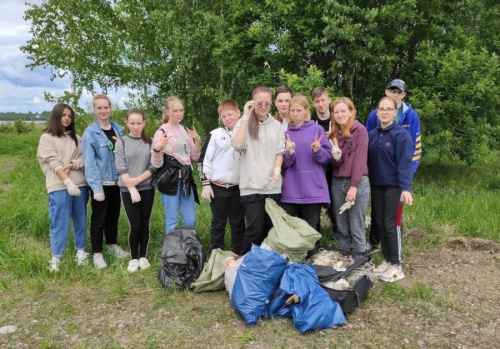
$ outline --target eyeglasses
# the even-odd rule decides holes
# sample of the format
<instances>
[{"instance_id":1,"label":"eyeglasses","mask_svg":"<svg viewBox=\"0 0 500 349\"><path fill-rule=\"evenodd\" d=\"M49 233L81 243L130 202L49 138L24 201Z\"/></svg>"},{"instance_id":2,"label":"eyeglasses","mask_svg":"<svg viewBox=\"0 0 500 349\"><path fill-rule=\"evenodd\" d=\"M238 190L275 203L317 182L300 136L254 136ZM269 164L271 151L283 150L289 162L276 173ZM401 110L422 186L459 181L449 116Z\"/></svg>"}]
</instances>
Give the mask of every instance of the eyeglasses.
<instances>
[{"instance_id":1,"label":"eyeglasses","mask_svg":"<svg viewBox=\"0 0 500 349\"><path fill-rule=\"evenodd\" d=\"M271 105L271 103L267 102L260 102L255 104L260 108L264 108L262 107L269 108Z\"/></svg>"},{"instance_id":2,"label":"eyeglasses","mask_svg":"<svg viewBox=\"0 0 500 349\"><path fill-rule=\"evenodd\" d=\"M378 108L377 111L382 114L386 113L390 113L394 111L396 109L392 108L386 108L388 109L382 108Z\"/></svg>"},{"instance_id":3,"label":"eyeglasses","mask_svg":"<svg viewBox=\"0 0 500 349\"><path fill-rule=\"evenodd\" d=\"M388 90L390 94L395 95L401 95L405 93L404 91L398 90Z\"/></svg>"}]
</instances>

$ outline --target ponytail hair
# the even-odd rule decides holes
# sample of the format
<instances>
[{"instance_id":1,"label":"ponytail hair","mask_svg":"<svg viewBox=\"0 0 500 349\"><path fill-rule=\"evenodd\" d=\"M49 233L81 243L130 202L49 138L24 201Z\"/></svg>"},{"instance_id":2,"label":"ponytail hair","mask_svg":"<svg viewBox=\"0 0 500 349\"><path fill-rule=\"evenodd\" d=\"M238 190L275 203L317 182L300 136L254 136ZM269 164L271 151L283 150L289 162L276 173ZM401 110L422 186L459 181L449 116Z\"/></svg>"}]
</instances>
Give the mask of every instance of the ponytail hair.
<instances>
[{"instance_id":1,"label":"ponytail hair","mask_svg":"<svg viewBox=\"0 0 500 349\"><path fill-rule=\"evenodd\" d=\"M95 101L99 99L103 99L108 101L110 107L112 107L111 102L108 96L104 94L96 94L93 98L93 106L95 106Z\"/></svg>"},{"instance_id":2,"label":"ponytail hair","mask_svg":"<svg viewBox=\"0 0 500 349\"><path fill-rule=\"evenodd\" d=\"M143 112L143 111L137 108L133 108L129 110L128 110L126 114L126 119L128 122L128 117L133 114L138 114L142 116L143 121L145 121L145 116ZM146 133L143 128L142 132L141 133L141 137L144 142L145 143L151 145L152 141L151 139ZM128 134L131 132L130 131L127 125L126 130L126 134Z\"/></svg>"},{"instance_id":3,"label":"ponytail hair","mask_svg":"<svg viewBox=\"0 0 500 349\"><path fill-rule=\"evenodd\" d=\"M248 123L248 130L251 137L255 139L258 139L259 133L259 121L257 116L255 112L255 105L250 115ZM267 87L262 86L254 89L252 93L252 97L253 97L258 93L268 93L272 100L272 91Z\"/></svg>"},{"instance_id":4,"label":"ponytail hair","mask_svg":"<svg viewBox=\"0 0 500 349\"><path fill-rule=\"evenodd\" d=\"M164 106L164 110L162 118L162 123L166 124L169 120L169 116L167 112L169 109L171 104L175 102L179 102L183 105L184 105L178 96L169 96L165 101Z\"/></svg>"}]
</instances>

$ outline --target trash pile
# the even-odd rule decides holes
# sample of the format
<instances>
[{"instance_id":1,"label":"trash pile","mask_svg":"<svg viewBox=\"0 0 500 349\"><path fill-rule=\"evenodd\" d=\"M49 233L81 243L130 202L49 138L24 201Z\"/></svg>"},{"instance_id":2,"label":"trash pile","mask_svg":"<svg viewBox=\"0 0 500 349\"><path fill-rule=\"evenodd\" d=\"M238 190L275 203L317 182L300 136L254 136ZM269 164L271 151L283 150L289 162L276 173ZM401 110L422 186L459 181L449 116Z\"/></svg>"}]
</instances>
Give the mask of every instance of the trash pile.
<instances>
[{"instance_id":1,"label":"trash pile","mask_svg":"<svg viewBox=\"0 0 500 349\"><path fill-rule=\"evenodd\" d=\"M310 264L294 263L293 261L304 259L308 251L312 250L321 236L303 220L287 215L272 199L266 199L266 210L273 221L274 226L261 246L253 245L251 251L243 256L235 256L231 251L213 250L208 261L205 264L206 254L196 233L191 227L179 227L166 235L162 249L162 265L158 274L158 278L164 287L188 288L196 292L213 291L226 289L230 297L230 304L242 317L248 327L256 325L260 318L287 318L292 319L297 330L302 333L311 330L325 329L346 323L345 314L351 313L365 297L367 293L374 283L373 266L368 255L357 256L335 251L321 250L310 259Z\"/></svg>"}]
</instances>

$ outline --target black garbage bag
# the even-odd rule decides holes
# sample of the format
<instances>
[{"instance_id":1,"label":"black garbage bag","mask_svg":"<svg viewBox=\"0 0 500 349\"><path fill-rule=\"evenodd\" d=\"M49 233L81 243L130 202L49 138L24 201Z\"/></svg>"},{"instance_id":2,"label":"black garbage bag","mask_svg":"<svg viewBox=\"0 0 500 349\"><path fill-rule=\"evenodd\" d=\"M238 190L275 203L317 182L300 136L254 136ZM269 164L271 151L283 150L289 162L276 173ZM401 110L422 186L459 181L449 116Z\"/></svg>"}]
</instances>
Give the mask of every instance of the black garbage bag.
<instances>
[{"instance_id":1,"label":"black garbage bag","mask_svg":"<svg viewBox=\"0 0 500 349\"><path fill-rule=\"evenodd\" d=\"M185 289L201 275L206 258L206 254L199 237L192 227L183 226L175 229L166 235L163 242L161 254L162 262L158 275L158 279L164 287L171 288L174 284L181 289Z\"/></svg>"}]
</instances>

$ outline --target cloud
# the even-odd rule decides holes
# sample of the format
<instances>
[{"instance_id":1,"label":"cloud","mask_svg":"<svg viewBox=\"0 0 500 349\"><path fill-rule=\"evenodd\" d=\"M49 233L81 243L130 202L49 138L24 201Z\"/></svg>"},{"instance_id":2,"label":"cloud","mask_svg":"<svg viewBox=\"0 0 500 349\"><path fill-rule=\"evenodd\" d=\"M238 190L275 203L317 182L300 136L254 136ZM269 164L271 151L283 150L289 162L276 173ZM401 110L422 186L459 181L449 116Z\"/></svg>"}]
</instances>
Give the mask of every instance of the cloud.
<instances>
[{"instance_id":1,"label":"cloud","mask_svg":"<svg viewBox=\"0 0 500 349\"><path fill-rule=\"evenodd\" d=\"M0 7L0 111L39 112L46 110L52 110L54 103L45 101L44 93L50 93L56 96L60 96L70 89L71 82L68 76L62 78L58 77L51 81L54 72L51 68L36 67L32 69L27 67L31 62L19 48L31 38L30 29L30 23L24 20L24 12L29 8L25 4L25 0L1 0ZM128 92L136 92L130 89L108 90L110 97L120 108L124 108L124 101L128 99ZM79 103L82 108L90 111L92 104L92 96L88 91L84 91ZM39 4L41 0L31 0L28 2ZM100 91L100 87L96 85L96 91Z\"/></svg>"}]
</instances>

